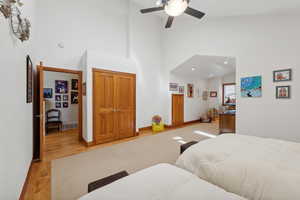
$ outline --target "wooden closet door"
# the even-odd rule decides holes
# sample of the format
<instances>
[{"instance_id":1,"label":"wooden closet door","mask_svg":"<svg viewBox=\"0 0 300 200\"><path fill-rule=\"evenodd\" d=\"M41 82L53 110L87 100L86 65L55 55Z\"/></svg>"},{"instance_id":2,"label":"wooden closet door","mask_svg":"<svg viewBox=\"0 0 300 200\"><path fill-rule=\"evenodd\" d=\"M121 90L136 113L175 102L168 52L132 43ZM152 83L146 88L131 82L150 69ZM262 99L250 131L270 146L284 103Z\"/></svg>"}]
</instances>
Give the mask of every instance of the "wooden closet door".
<instances>
[{"instance_id":1,"label":"wooden closet door","mask_svg":"<svg viewBox=\"0 0 300 200\"><path fill-rule=\"evenodd\" d=\"M93 88L94 120L93 130L94 134L94 139L97 144L113 141L113 140L117 139L117 136L115 128L116 127L115 120L116 122L115 109L115 96L114 92L115 88L115 79L114 74L110 73L105 73L97 71L94 71L93 76L94 84Z\"/></svg>"},{"instance_id":2,"label":"wooden closet door","mask_svg":"<svg viewBox=\"0 0 300 200\"><path fill-rule=\"evenodd\" d=\"M184 124L184 97L183 95L173 94L172 97L172 125L175 126L179 126Z\"/></svg>"},{"instance_id":3,"label":"wooden closet door","mask_svg":"<svg viewBox=\"0 0 300 200\"><path fill-rule=\"evenodd\" d=\"M136 101L136 79L135 75L131 74L117 74L116 76L115 74L116 85L115 89L116 103L116 116L117 124L116 128L118 137L120 139L136 136L135 119L136 121L135 116L136 111L135 107Z\"/></svg>"}]
</instances>

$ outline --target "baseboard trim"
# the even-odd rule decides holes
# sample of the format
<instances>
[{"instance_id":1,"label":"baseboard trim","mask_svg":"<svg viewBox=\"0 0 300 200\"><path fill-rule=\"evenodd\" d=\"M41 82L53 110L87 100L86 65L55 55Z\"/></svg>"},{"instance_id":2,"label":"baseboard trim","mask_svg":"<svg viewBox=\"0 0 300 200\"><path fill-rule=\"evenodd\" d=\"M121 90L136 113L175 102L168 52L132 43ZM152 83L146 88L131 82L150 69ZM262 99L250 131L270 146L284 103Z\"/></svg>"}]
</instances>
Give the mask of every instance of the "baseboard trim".
<instances>
[{"instance_id":1,"label":"baseboard trim","mask_svg":"<svg viewBox=\"0 0 300 200\"><path fill-rule=\"evenodd\" d=\"M184 122L184 125L188 125L198 123L200 123L200 119L196 120L190 121L187 122Z\"/></svg>"},{"instance_id":2,"label":"baseboard trim","mask_svg":"<svg viewBox=\"0 0 300 200\"><path fill-rule=\"evenodd\" d=\"M152 130L152 126L146 126L148 127L139 128L139 132L143 131Z\"/></svg>"},{"instance_id":3,"label":"baseboard trim","mask_svg":"<svg viewBox=\"0 0 300 200\"><path fill-rule=\"evenodd\" d=\"M83 139L84 140L82 140L86 147L90 147L95 145L94 141L90 142L87 142L87 141Z\"/></svg>"},{"instance_id":4,"label":"baseboard trim","mask_svg":"<svg viewBox=\"0 0 300 200\"><path fill-rule=\"evenodd\" d=\"M200 123L200 119L199 119L197 120L196 120L185 122L181 125L173 126L175 125L166 125L165 123L165 128L166 130L171 129L181 128L182 127L195 124L198 123ZM146 126L148 127L139 128L139 134L141 131L145 131L152 130L152 126Z\"/></svg>"},{"instance_id":5,"label":"baseboard trim","mask_svg":"<svg viewBox=\"0 0 300 200\"><path fill-rule=\"evenodd\" d=\"M19 199L20 200L24 200L25 198L25 194L28 188L30 175L33 173L31 173L32 169L33 161L31 161L29 169L27 173L27 175L24 183L22 189Z\"/></svg>"}]
</instances>

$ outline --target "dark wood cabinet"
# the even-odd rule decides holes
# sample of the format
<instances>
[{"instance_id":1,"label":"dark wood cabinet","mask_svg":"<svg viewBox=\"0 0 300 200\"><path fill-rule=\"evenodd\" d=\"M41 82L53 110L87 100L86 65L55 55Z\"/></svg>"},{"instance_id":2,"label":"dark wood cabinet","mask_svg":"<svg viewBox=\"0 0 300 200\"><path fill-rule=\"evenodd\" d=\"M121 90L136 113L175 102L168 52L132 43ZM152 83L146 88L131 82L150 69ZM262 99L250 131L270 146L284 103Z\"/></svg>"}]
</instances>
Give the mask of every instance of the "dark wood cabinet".
<instances>
[{"instance_id":1,"label":"dark wood cabinet","mask_svg":"<svg viewBox=\"0 0 300 200\"><path fill-rule=\"evenodd\" d=\"M227 133L235 133L236 131L236 115L234 114L229 114L223 113L225 114L220 114L219 125L220 134Z\"/></svg>"}]
</instances>

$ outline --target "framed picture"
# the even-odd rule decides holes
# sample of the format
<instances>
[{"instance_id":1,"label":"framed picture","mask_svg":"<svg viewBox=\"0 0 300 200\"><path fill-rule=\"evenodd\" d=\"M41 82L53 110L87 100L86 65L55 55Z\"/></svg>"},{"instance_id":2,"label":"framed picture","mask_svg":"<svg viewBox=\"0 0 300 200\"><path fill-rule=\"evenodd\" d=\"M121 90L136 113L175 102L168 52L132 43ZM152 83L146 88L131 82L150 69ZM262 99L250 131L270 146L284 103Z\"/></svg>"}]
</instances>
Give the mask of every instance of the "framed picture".
<instances>
[{"instance_id":1,"label":"framed picture","mask_svg":"<svg viewBox=\"0 0 300 200\"><path fill-rule=\"evenodd\" d=\"M44 98L47 99L51 99L53 96L53 89L51 88L44 88Z\"/></svg>"},{"instance_id":2,"label":"framed picture","mask_svg":"<svg viewBox=\"0 0 300 200\"><path fill-rule=\"evenodd\" d=\"M56 108L61 108L61 102L56 102L55 105Z\"/></svg>"},{"instance_id":3,"label":"framed picture","mask_svg":"<svg viewBox=\"0 0 300 200\"><path fill-rule=\"evenodd\" d=\"M55 97L55 101L62 101L61 95L56 95Z\"/></svg>"},{"instance_id":4,"label":"framed picture","mask_svg":"<svg viewBox=\"0 0 300 200\"><path fill-rule=\"evenodd\" d=\"M291 96L291 87L289 86L277 86L276 89L276 98L279 99L289 99Z\"/></svg>"},{"instance_id":5,"label":"framed picture","mask_svg":"<svg viewBox=\"0 0 300 200\"><path fill-rule=\"evenodd\" d=\"M218 92L216 91L211 91L210 94L211 99L212 98L216 98L218 96Z\"/></svg>"},{"instance_id":6,"label":"framed picture","mask_svg":"<svg viewBox=\"0 0 300 200\"><path fill-rule=\"evenodd\" d=\"M185 90L185 87L183 86L179 86L179 92L180 94L184 94Z\"/></svg>"},{"instance_id":7,"label":"framed picture","mask_svg":"<svg viewBox=\"0 0 300 200\"><path fill-rule=\"evenodd\" d=\"M241 96L244 97L250 97L248 98L255 97L261 97L262 95L262 77L260 76L254 76L256 77L251 77L241 78Z\"/></svg>"},{"instance_id":8,"label":"framed picture","mask_svg":"<svg viewBox=\"0 0 300 200\"><path fill-rule=\"evenodd\" d=\"M29 55L28 55L26 59L26 70L27 74L26 81L26 102L28 103L32 103L33 99L33 65Z\"/></svg>"},{"instance_id":9,"label":"framed picture","mask_svg":"<svg viewBox=\"0 0 300 200\"><path fill-rule=\"evenodd\" d=\"M170 83L169 86L169 91L177 92L178 90L178 84L176 83Z\"/></svg>"},{"instance_id":10,"label":"framed picture","mask_svg":"<svg viewBox=\"0 0 300 200\"><path fill-rule=\"evenodd\" d=\"M187 95L189 98L193 98L194 96L194 85L192 84L187 84Z\"/></svg>"},{"instance_id":11,"label":"framed picture","mask_svg":"<svg viewBox=\"0 0 300 200\"><path fill-rule=\"evenodd\" d=\"M69 100L69 96L67 95L63 95L63 101L68 101Z\"/></svg>"},{"instance_id":12,"label":"framed picture","mask_svg":"<svg viewBox=\"0 0 300 200\"><path fill-rule=\"evenodd\" d=\"M78 79L72 79L71 85L72 87L71 86L72 90L78 90Z\"/></svg>"},{"instance_id":13,"label":"framed picture","mask_svg":"<svg viewBox=\"0 0 300 200\"><path fill-rule=\"evenodd\" d=\"M274 82L278 82L291 81L292 79L292 69L286 69L284 70L278 70L273 72L273 80Z\"/></svg>"},{"instance_id":14,"label":"framed picture","mask_svg":"<svg viewBox=\"0 0 300 200\"><path fill-rule=\"evenodd\" d=\"M202 95L202 99L205 101L209 100L208 99L208 91L204 91Z\"/></svg>"},{"instance_id":15,"label":"framed picture","mask_svg":"<svg viewBox=\"0 0 300 200\"><path fill-rule=\"evenodd\" d=\"M82 95L85 96L86 96L86 82L84 82L82 86Z\"/></svg>"},{"instance_id":16,"label":"framed picture","mask_svg":"<svg viewBox=\"0 0 300 200\"><path fill-rule=\"evenodd\" d=\"M63 102L63 108L68 108L69 106L68 102Z\"/></svg>"},{"instance_id":17,"label":"framed picture","mask_svg":"<svg viewBox=\"0 0 300 200\"><path fill-rule=\"evenodd\" d=\"M76 92L72 91L71 94L71 104L78 104L78 92Z\"/></svg>"},{"instance_id":18,"label":"framed picture","mask_svg":"<svg viewBox=\"0 0 300 200\"><path fill-rule=\"evenodd\" d=\"M68 92L68 81L62 80L56 80L55 83L55 93L62 94L67 94Z\"/></svg>"}]
</instances>

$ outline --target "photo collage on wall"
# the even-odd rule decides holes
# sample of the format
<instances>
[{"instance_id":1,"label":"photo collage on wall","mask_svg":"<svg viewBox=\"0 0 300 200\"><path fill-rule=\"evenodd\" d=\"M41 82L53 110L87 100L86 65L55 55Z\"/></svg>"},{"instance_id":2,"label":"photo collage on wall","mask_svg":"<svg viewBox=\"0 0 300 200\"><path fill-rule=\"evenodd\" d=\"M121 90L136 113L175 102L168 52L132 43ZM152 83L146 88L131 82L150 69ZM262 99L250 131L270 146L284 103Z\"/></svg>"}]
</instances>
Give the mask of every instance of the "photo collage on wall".
<instances>
[{"instance_id":1,"label":"photo collage on wall","mask_svg":"<svg viewBox=\"0 0 300 200\"><path fill-rule=\"evenodd\" d=\"M69 87L68 81L64 80L56 80L55 83L55 107L60 109L61 108L68 108L69 106L68 100L69 98L68 93L69 95L69 90L68 85Z\"/></svg>"},{"instance_id":2,"label":"photo collage on wall","mask_svg":"<svg viewBox=\"0 0 300 200\"><path fill-rule=\"evenodd\" d=\"M241 96L244 97L251 97L249 98L256 97L262 97L262 76L256 76L252 77L249 77L241 78ZM292 69L282 69L284 70L279 70L273 71L273 82L275 83L279 83L292 81ZM275 87L275 93L276 99L290 99L291 97L291 86L289 85L281 85Z\"/></svg>"}]
</instances>

